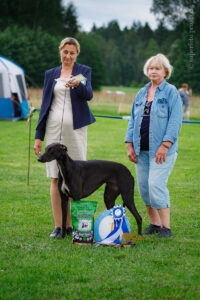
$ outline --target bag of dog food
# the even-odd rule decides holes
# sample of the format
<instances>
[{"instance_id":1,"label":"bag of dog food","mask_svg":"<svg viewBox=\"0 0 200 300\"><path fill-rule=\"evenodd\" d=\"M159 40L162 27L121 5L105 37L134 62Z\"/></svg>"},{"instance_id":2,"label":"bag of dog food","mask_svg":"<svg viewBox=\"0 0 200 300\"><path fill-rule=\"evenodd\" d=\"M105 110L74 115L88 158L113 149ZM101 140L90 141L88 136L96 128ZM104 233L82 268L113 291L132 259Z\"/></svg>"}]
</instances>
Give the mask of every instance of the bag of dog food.
<instances>
[{"instance_id":1,"label":"bag of dog food","mask_svg":"<svg viewBox=\"0 0 200 300\"><path fill-rule=\"evenodd\" d=\"M96 211L97 206L97 202L93 201L71 201L71 216L73 231L73 238L72 240L73 244L89 244L89 245L93 244L94 230L94 215Z\"/></svg>"}]
</instances>

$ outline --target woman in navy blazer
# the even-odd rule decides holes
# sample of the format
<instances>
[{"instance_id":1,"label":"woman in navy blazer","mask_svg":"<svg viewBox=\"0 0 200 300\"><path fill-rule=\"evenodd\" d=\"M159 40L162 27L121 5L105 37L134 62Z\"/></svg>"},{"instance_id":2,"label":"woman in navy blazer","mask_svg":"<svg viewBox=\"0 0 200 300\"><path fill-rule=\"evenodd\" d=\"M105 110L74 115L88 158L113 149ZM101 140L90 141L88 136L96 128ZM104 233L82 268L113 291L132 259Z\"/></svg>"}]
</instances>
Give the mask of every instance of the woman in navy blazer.
<instances>
[{"instance_id":1,"label":"woman in navy blazer","mask_svg":"<svg viewBox=\"0 0 200 300\"><path fill-rule=\"evenodd\" d=\"M77 129L95 122L95 120L92 114L86 101L91 100L93 96L91 84L91 68L87 66L79 64L75 62L72 71L72 75L83 74L87 79L85 86L81 81L76 88L70 88L70 94L71 98L72 106L73 119L74 129ZM55 79L59 78L61 73L62 66L60 66L49 70L45 72L45 76L43 92L42 104L41 108L38 122L36 130L35 139L40 139L42 142L44 139L46 126L46 122L48 115L49 110L51 105L54 87L56 83ZM73 82L69 83L69 87L74 87Z\"/></svg>"},{"instance_id":2,"label":"woman in navy blazer","mask_svg":"<svg viewBox=\"0 0 200 300\"><path fill-rule=\"evenodd\" d=\"M80 52L80 46L77 40L73 38L66 38L60 42L59 49L62 65L46 71L45 75L42 102L38 123L36 129L34 150L38 158L41 154L42 142L47 134L48 128L55 104L56 86L58 86L58 81L64 83L66 87L62 86L66 97L66 90L68 93L71 109L72 119L72 135L77 133L79 131L78 138L82 134L81 130L96 121L90 110L87 101L91 100L93 96L91 82L91 68L87 66L76 63L76 59ZM51 199L53 212L55 223L55 228L50 237L61 237L62 218L61 205L61 201L57 186L58 176L46 176L51 177ZM71 232L70 222L71 224L69 205L68 210L67 233ZM86 154L87 137L87 133L80 137L84 145ZM65 114L57 112L57 116L53 115L55 120L58 115L61 120ZM84 76L86 80L80 81L81 79L75 76L80 74ZM62 133L62 123L61 126L60 138ZM78 148L76 149L77 154L79 158ZM86 155L81 156L80 152L80 157L85 157ZM69 144L65 143L68 148ZM61 143L61 139L57 141ZM62 101L66 101L66 98ZM51 139L54 139L53 135ZM62 117L59 115L63 114Z\"/></svg>"}]
</instances>

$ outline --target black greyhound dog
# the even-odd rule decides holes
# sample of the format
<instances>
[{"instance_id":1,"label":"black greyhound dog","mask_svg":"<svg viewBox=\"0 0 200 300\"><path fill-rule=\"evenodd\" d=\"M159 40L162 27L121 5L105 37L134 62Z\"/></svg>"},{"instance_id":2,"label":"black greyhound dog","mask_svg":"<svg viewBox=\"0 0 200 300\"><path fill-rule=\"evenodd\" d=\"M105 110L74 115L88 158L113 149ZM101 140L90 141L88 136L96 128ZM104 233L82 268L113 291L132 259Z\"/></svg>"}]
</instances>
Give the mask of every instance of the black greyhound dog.
<instances>
[{"instance_id":1,"label":"black greyhound dog","mask_svg":"<svg viewBox=\"0 0 200 300\"><path fill-rule=\"evenodd\" d=\"M73 160L68 155L66 146L59 143L53 143L46 147L44 154L39 157L38 162L49 162L56 159L59 168L58 183L58 188L61 196L62 210L62 237L64 238L66 234L66 222L67 216L66 209L69 197L71 197L75 200L79 200L88 196L98 189L101 185L106 184L104 194L104 201L107 209L111 209L114 205L118 195L121 194L123 202L123 206L128 208L135 218L138 226L138 234L141 235L142 229L142 219L137 210L134 203L134 179L129 170L122 164L110 161L96 160L83 161Z\"/></svg>"}]
</instances>

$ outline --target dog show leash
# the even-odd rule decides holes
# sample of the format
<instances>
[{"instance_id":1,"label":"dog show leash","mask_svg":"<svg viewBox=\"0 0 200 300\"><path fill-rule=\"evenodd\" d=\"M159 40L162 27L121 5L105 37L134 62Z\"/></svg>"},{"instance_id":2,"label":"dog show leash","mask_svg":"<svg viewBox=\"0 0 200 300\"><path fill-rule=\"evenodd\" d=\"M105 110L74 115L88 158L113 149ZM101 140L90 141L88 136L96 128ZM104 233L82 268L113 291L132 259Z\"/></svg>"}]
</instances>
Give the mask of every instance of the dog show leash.
<instances>
[{"instance_id":1,"label":"dog show leash","mask_svg":"<svg viewBox=\"0 0 200 300\"><path fill-rule=\"evenodd\" d=\"M59 143L61 144L62 131L63 125L64 111L66 100L66 94L67 88L65 88L64 99L63 105L62 116L61 123L60 134Z\"/></svg>"}]
</instances>

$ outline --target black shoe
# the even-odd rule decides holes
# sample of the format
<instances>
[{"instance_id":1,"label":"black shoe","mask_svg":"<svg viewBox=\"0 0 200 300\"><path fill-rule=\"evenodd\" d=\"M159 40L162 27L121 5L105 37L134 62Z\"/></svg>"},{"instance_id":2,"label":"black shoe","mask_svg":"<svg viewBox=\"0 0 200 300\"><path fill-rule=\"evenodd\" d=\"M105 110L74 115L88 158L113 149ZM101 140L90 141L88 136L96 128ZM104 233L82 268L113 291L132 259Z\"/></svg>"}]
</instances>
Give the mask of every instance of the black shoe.
<instances>
[{"instance_id":1,"label":"black shoe","mask_svg":"<svg viewBox=\"0 0 200 300\"><path fill-rule=\"evenodd\" d=\"M150 224L148 227L142 234L151 234L160 232L161 228L161 227L156 225Z\"/></svg>"},{"instance_id":2,"label":"black shoe","mask_svg":"<svg viewBox=\"0 0 200 300\"><path fill-rule=\"evenodd\" d=\"M73 230L72 227L68 227L66 230L66 234L69 235L71 235Z\"/></svg>"},{"instance_id":3,"label":"black shoe","mask_svg":"<svg viewBox=\"0 0 200 300\"><path fill-rule=\"evenodd\" d=\"M61 238L62 236L62 231L60 227L56 227L50 235L51 238L55 238L56 237Z\"/></svg>"},{"instance_id":4,"label":"black shoe","mask_svg":"<svg viewBox=\"0 0 200 300\"><path fill-rule=\"evenodd\" d=\"M167 238L173 238L173 236L171 231L172 230L163 226L160 230L159 235L158 233L158 238L164 237Z\"/></svg>"}]
</instances>

